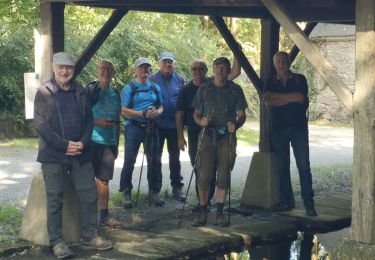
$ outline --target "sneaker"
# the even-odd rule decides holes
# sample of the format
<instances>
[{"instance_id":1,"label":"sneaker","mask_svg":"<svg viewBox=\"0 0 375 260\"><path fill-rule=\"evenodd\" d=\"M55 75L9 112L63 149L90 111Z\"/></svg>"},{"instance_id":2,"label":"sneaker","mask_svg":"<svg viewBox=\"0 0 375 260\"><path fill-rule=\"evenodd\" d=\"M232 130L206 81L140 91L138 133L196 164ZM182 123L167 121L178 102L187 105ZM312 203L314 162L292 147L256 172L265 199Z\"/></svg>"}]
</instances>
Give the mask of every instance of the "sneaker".
<instances>
[{"instance_id":1,"label":"sneaker","mask_svg":"<svg viewBox=\"0 0 375 260\"><path fill-rule=\"evenodd\" d=\"M94 249L99 251L103 251L112 249L113 247L113 243L110 241L106 240L99 236L96 236L96 237L88 241L81 240L82 246L85 249Z\"/></svg>"},{"instance_id":2,"label":"sneaker","mask_svg":"<svg viewBox=\"0 0 375 260\"><path fill-rule=\"evenodd\" d=\"M311 200L307 202L304 202L305 208L305 212L307 216L317 216L317 213L314 206L314 202L315 201Z\"/></svg>"},{"instance_id":3,"label":"sneaker","mask_svg":"<svg viewBox=\"0 0 375 260\"><path fill-rule=\"evenodd\" d=\"M122 202L125 208L132 208L133 206L133 204L131 198L131 190L125 190L124 192L123 190L123 195Z\"/></svg>"},{"instance_id":4,"label":"sneaker","mask_svg":"<svg viewBox=\"0 0 375 260\"><path fill-rule=\"evenodd\" d=\"M228 221L225 218L223 212L218 213L217 211L216 215L215 220L213 225L215 226L224 227L228 227L229 225Z\"/></svg>"},{"instance_id":5,"label":"sneaker","mask_svg":"<svg viewBox=\"0 0 375 260\"><path fill-rule=\"evenodd\" d=\"M182 188L173 188L172 191L173 197L177 200L183 202L185 202L186 199L182 191Z\"/></svg>"},{"instance_id":6,"label":"sneaker","mask_svg":"<svg viewBox=\"0 0 375 260\"><path fill-rule=\"evenodd\" d=\"M107 226L113 228L118 227L122 227L122 222L119 221L109 216L110 217L108 217L104 219L100 219L99 224L105 226Z\"/></svg>"},{"instance_id":7,"label":"sneaker","mask_svg":"<svg viewBox=\"0 0 375 260\"><path fill-rule=\"evenodd\" d=\"M74 255L73 253L68 247L65 242L62 241L57 244L53 246L53 252L56 257L60 259L64 259L72 257Z\"/></svg>"},{"instance_id":8,"label":"sneaker","mask_svg":"<svg viewBox=\"0 0 375 260\"><path fill-rule=\"evenodd\" d=\"M153 193L155 192L150 192L149 195L149 205L153 205L161 207L162 206L164 206L165 202L162 198L161 200L160 194L159 192Z\"/></svg>"},{"instance_id":9,"label":"sneaker","mask_svg":"<svg viewBox=\"0 0 375 260\"><path fill-rule=\"evenodd\" d=\"M207 222L208 214L206 210L204 210L200 209L199 214L193 221L192 224L193 227L198 227L205 226Z\"/></svg>"}]
</instances>

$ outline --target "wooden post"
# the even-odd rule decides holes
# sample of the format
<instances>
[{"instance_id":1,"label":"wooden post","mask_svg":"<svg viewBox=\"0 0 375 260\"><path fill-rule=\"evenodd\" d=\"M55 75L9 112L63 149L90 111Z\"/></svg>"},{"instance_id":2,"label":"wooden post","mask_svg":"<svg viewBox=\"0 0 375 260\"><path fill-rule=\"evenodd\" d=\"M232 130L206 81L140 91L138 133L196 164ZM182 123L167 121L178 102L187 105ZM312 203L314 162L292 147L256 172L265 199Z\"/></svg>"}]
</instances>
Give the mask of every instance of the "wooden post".
<instances>
[{"instance_id":1,"label":"wooden post","mask_svg":"<svg viewBox=\"0 0 375 260\"><path fill-rule=\"evenodd\" d=\"M279 33L280 25L273 19L261 19L261 48L260 75L260 79L264 82L275 73L273 65L273 55L278 51L279 41ZM263 101L263 94L260 97L260 135L259 152L271 152L272 150L270 138L270 117L266 107Z\"/></svg>"},{"instance_id":2,"label":"wooden post","mask_svg":"<svg viewBox=\"0 0 375 260\"><path fill-rule=\"evenodd\" d=\"M260 133L259 152L255 152L253 155L243 193L241 200L241 207L250 207L272 209L274 205L278 203L279 192L278 189L278 181L276 159L275 155L272 151L270 136L270 117L266 107L263 101L263 88L258 92L260 100ZM264 82L274 73L273 64L273 54L278 51L279 39L279 24L272 19L262 19L261 24L262 28L261 39L261 64L260 73L261 81Z\"/></svg>"},{"instance_id":3,"label":"wooden post","mask_svg":"<svg viewBox=\"0 0 375 260\"><path fill-rule=\"evenodd\" d=\"M353 95L351 91L344 82L338 75L332 66L325 58L320 51L302 31L295 22L291 20L290 16L277 0L261 0L264 5L278 22L283 26L288 35L303 53L308 60L326 82L340 100L346 107L350 114L352 114L352 109Z\"/></svg>"},{"instance_id":4,"label":"wooden post","mask_svg":"<svg viewBox=\"0 0 375 260\"><path fill-rule=\"evenodd\" d=\"M64 11L65 3L41 3L40 5L41 17L41 21L42 19L40 34L41 32L41 61L40 82L42 83L48 80L52 77L52 59L53 53L57 52L64 51Z\"/></svg>"},{"instance_id":5,"label":"wooden post","mask_svg":"<svg viewBox=\"0 0 375 260\"><path fill-rule=\"evenodd\" d=\"M77 77L78 75L85 66L96 52L101 46L108 37L113 30L121 20L123 16L129 11L124 9L120 9L118 10L113 11L112 15L95 36L86 48L82 53L78 59L75 68L75 73L74 77Z\"/></svg>"},{"instance_id":6,"label":"wooden post","mask_svg":"<svg viewBox=\"0 0 375 260\"><path fill-rule=\"evenodd\" d=\"M353 173L352 219L350 237L353 240L364 243L375 244L375 2L372 0L356 0L356 77L354 98L353 102L354 118L354 140Z\"/></svg>"},{"instance_id":7,"label":"wooden post","mask_svg":"<svg viewBox=\"0 0 375 260\"><path fill-rule=\"evenodd\" d=\"M259 78L259 77L246 57L243 52L243 51L238 48L238 44L239 45L231 33L224 21L222 17L213 17L211 16L210 18L213 22L230 48L233 53L239 62L239 63L251 81L258 92L258 95L262 90L262 83Z\"/></svg>"}]
</instances>

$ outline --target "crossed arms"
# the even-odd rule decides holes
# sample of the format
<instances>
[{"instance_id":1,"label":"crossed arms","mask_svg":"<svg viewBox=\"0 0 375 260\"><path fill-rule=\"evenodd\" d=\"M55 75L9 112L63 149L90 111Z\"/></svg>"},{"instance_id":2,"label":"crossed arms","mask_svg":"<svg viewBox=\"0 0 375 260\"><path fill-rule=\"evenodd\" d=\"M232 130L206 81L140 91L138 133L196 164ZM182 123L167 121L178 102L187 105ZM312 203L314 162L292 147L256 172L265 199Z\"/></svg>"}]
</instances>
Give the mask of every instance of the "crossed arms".
<instances>
[{"instance_id":1,"label":"crossed arms","mask_svg":"<svg viewBox=\"0 0 375 260\"><path fill-rule=\"evenodd\" d=\"M283 93L268 91L264 94L264 98L265 104L269 107L277 107L285 105L291 103L297 103L302 104L304 103L306 99L305 95L300 92Z\"/></svg>"}]
</instances>

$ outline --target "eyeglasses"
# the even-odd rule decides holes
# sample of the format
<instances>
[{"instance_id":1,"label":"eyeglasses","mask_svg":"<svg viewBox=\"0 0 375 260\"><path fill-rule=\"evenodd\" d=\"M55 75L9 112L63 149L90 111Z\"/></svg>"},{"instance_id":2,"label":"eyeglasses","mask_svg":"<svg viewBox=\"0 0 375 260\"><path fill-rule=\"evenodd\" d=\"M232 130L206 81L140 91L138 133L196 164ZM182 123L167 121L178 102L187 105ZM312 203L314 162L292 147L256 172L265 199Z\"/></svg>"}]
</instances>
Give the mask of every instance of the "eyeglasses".
<instances>
[{"instance_id":1,"label":"eyeglasses","mask_svg":"<svg viewBox=\"0 0 375 260\"><path fill-rule=\"evenodd\" d=\"M203 67L192 67L191 70L193 71L197 71L197 70L201 71L205 71L207 69Z\"/></svg>"}]
</instances>

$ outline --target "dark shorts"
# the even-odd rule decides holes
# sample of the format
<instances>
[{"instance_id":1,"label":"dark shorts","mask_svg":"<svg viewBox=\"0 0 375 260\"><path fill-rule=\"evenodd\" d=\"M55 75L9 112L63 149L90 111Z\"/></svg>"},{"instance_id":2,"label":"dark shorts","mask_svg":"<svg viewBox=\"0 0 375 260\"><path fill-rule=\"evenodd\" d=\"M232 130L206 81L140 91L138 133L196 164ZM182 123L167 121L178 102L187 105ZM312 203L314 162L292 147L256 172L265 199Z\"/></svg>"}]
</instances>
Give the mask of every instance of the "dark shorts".
<instances>
[{"instance_id":1,"label":"dark shorts","mask_svg":"<svg viewBox=\"0 0 375 260\"><path fill-rule=\"evenodd\" d=\"M108 181L112 179L113 177L114 168L115 156L116 147L102 144L100 144L93 142L92 146L93 160L93 166L96 178L99 179L103 181Z\"/></svg>"}]
</instances>

